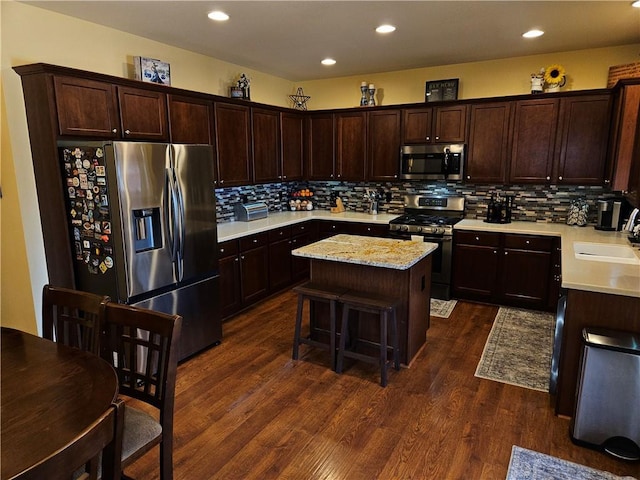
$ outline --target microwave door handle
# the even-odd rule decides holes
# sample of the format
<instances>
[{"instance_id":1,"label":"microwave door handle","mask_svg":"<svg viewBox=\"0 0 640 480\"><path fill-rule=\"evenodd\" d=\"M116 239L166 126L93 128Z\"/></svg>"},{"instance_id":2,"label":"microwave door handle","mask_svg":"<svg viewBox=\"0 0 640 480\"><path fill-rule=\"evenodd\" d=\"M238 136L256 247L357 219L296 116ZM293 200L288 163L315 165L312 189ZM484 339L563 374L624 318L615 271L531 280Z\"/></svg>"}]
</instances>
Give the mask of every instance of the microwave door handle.
<instances>
[{"instance_id":1,"label":"microwave door handle","mask_svg":"<svg viewBox=\"0 0 640 480\"><path fill-rule=\"evenodd\" d=\"M443 168L444 178L447 179L449 172L449 166L450 154L449 149L445 149L443 160Z\"/></svg>"}]
</instances>

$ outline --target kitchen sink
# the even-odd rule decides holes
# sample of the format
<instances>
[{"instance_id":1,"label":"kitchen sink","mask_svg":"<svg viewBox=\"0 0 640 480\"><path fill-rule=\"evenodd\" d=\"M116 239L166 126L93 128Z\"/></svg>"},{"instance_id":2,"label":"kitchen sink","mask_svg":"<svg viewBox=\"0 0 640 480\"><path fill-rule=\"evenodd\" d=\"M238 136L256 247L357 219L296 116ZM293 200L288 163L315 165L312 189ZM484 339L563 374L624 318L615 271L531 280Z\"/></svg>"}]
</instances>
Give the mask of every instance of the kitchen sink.
<instances>
[{"instance_id":1,"label":"kitchen sink","mask_svg":"<svg viewBox=\"0 0 640 480\"><path fill-rule=\"evenodd\" d=\"M627 264L640 265L640 260L635 254L633 250L630 246L623 245L607 244L584 242L574 242L573 245L576 259L616 263L622 263Z\"/></svg>"}]
</instances>

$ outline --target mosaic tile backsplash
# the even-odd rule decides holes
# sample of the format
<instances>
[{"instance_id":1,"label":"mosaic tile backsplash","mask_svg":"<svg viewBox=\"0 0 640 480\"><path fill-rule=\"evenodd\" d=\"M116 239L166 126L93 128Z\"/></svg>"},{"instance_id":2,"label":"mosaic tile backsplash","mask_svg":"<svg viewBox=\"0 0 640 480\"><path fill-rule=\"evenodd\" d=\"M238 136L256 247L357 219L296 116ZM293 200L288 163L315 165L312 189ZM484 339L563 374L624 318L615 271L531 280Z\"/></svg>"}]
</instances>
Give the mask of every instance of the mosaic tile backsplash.
<instances>
[{"instance_id":1,"label":"mosaic tile backsplash","mask_svg":"<svg viewBox=\"0 0 640 480\"><path fill-rule=\"evenodd\" d=\"M460 183L434 182L401 182L377 183L328 181L322 182L293 182L233 187L215 190L217 201L217 222L234 221L233 205L239 202L263 201L267 204L270 212L288 211L289 194L297 189L308 188L314 192L313 202L316 209L328 210L330 206L330 194L335 193L339 195L348 211L366 212L365 190L370 189L380 193L382 199L379 204L379 213L402 214L403 210L403 198L405 194L462 195L466 198L465 218L480 219L486 218L488 202L492 193L515 196L515 207L512 212L512 221L524 221L558 223L565 223L571 202L578 199L585 199L589 207L588 223L595 223L597 218L596 200L616 197L616 193L598 186L516 185L469 185Z\"/></svg>"}]
</instances>

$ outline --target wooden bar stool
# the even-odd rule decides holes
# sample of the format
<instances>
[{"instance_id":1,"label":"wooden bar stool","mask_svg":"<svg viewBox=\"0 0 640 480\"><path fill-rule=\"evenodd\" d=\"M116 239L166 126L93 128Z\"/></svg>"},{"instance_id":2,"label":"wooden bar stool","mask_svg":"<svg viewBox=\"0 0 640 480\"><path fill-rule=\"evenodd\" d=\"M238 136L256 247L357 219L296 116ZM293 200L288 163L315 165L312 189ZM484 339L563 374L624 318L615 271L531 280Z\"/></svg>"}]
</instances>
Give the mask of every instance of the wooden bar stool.
<instances>
[{"instance_id":1,"label":"wooden bar stool","mask_svg":"<svg viewBox=\"0 0 640 480\"><path fill-rule=\"evenodd\" d=\"M294 338L292 359L297 360L299 356L299 346L301 343L327 350L331 353L330 364L332 370L335 370L336 334L336 304L340 297L346 290L345 288L335 287L308 282L293 288L293 291L298 294L298 302ZM330 312L329 317L330 329L330 340L329 344L324 343L301 336L301 329L304 301L309 300L309 305L311 310L311 302L324 302L329 304Z\"/></svg>"},{"instance_id":2,"label":"wooden bar stool","mask_svg":"<svg viewBox=\"0 0 640 480\"><path fill-rule=\"evenodd\" d=\"M392 342L393 364L395 369L399 371L399 355L398 332L396 310L397 300L390 298L351 290L340 297L340 302L343 306L341 331L336 370L337 373L342 373L344 356L375 364L379 363L381 374L381 386L386 387L387 383L387 369L389 362L387 358L387 328L390 316ZM380 327L379 357L367 355L346 349L346 340L348 329L349 314L350 310L354 310L378 315Z\"/></svg>"}]
</instances>

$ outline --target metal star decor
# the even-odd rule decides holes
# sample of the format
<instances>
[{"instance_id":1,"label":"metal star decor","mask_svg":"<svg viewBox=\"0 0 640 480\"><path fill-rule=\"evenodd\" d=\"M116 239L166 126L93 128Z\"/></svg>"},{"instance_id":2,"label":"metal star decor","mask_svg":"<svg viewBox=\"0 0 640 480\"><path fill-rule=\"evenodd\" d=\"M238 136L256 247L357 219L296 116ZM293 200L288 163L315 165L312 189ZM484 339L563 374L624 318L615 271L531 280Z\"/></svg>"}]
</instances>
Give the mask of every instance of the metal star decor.
<instances>
[{"instance_id":1,"label":"metal star decor","mask_svg":"<svg viewBox=\"0 0 640 480\"><path fill-rule=\"evenodd\" d=\"M299 86L295 95L289 95L290 99L293 101L293 105L295 109L302 110L307 110L306 102L312 97L304 95L303 88Z\"/></svg>"}]
</instances>

